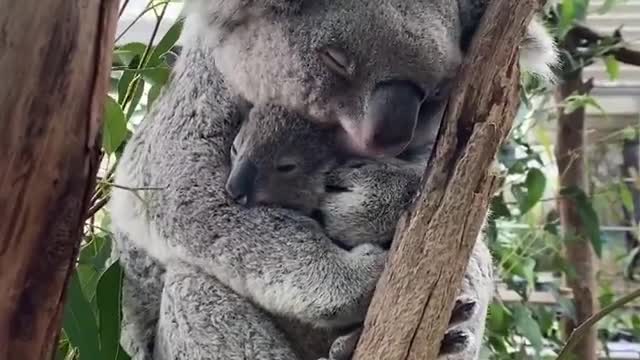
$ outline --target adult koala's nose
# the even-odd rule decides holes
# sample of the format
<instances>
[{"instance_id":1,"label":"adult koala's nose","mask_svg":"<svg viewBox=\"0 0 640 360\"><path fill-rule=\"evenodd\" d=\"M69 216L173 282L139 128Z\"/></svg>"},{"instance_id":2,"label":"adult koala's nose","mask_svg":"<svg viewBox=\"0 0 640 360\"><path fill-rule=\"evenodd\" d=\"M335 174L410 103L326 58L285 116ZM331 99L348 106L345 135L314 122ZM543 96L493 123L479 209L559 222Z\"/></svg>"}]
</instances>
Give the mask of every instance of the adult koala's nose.
<instances>
[{"instance_id":1,"label":"adult koala's nose","mask_svg":"<svg viewBox=\"0 0 640 360\"><path fill-rule=\"evenodd\" d=\"M231 170L225 186L227 192L234 201L240 204L249 206L253 204L254 198L255 182L257 175L257 168L255 164L248 160L241 160L233 166Z\"/></svg>"},{"instance_id":2,"label":"adult koala's nose","mask_svg":"<svg viewBox=\"0 0 640 360\"><path fill-rule=\"evenodd\" d=\"M378 83L372 92L367 105L366 116L362 125L362 136L361 143L368 154L376 156L396 156L404 150L413 138L421 105L424 100L424 94L420 87L410 81L400 80L391 80Z\"/></svg>"}]
</instances>

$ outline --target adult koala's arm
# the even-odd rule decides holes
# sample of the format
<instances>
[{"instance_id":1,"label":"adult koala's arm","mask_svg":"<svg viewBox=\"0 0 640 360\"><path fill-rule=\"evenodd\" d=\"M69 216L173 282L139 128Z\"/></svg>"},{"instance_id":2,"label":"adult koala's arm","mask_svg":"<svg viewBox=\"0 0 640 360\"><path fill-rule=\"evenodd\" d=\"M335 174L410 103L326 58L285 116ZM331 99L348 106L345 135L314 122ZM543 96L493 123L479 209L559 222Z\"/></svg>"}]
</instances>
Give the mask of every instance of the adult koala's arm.
<instances>
[{"instance_id":1,"label":"adult koala's arm","mask_svg":"<svg viewBox=\"0 0 640 360\"><path fill-rule=\"evenodd\" d=\"M171 83L151 114L142 124L128 144L116 172L116 182L119 186L114 189L111 207L114 227L126 234L132 242L165 264L180 261L202 268L241 295L251 299L271 313L288 315L313 324L334 326L349 325L361 320L384 262L384 252L376 246L364 245L347 252L333 244L315 221L288 210L261 208L246 209L235 205L227 197L224 187L229 161L229 150L243 114L243 104L227 89L213 63L211 55L204 46L185 46Z\"/></svg>"}]
</instances>

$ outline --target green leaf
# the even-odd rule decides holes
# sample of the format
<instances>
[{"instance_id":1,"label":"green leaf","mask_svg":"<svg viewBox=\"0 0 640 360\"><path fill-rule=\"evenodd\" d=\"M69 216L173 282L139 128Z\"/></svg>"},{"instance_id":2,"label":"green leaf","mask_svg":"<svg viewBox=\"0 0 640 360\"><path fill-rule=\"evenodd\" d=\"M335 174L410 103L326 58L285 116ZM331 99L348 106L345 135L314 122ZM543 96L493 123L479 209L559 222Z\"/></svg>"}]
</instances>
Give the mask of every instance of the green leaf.
<instances>
[{"instance_id":1,"label":"green leaf","mask_svg":"<svg viewBox=\"0 0 640 360\"><path fill-rule=\"evenodd\" d=\"M564 110L564 114L569 114L581 108L588 106L590 106L600 111L603 115L607 116L605 111L595 98L589 95L571 95L565 99Z\"/></svg>"},{"instance_id":2,"label":"green leaf","mask_svg":"<svg viewBox=\"0 0 640 360\"><path fill-rule=\"evenodd\" d=\"M561 16L560 21L558 25L558 29L561 37L565 36L573 22L576 16L576 10L574 4L574 0L563 0L561 4Z\"/></svg>"},{"instance_id":3,"label":"green leaf","mask_svg":"<svg viewBox=\"0 0 640 360\"><path fill-rule=\"evenodd\" d=\"M575 16L575 20L582 22L585 20L588 13L589 4L590 0L574 0Z\"/></svg>"},{"instance_id":4,"label":"green leaf","mask_svg":"<svg viewBox=\"0 0 640 360\"><path fill-rule=\"evenodd\" d=\"M131 84L137 83L135 87L135 91L128 106L126 113L126 117L127 121L131 119L132 116L136 110L139 103L142 97L144 89L145 83L141 78L137 77L137 79Z\"/></svg>"},{"instance_id":5,"label":"green leaf","mask_svg":"<svg viewBox=\"0 0 640 360\"><path fill-rule=\"evenodd\" d=\"M133 81L137 78L138 72L137 68L141 60L141 55L136 55L133 59L129 64L129 69L123 71L122 75L118 83L118 103L122 105L126 97L130 87Z\"/></svg>"},{"instance_id":6,"label":"green leaf","mask_svg":"<svg viewBox=\"0 0 640 360\"><path fill-rule=\"evenodd\" d=\"M614 56L610 55L609 55L604 58L607 72L611 80L614 80L618 79L620 71L620 66L618 61Z\"/></svg>"},{"instance_id":7,"label":"green leaf","mask_svg":"<svg viewBox=\"0 0 640 360\"><path fill-rule=\"evenodd\" d=\"M571 198L576 204L576 208L582 223L582 227L585 229L586 235L590 240L593 247L594 251L599 258L602 254L602 245L603 243L600 232L599 219L590 200L584 192L580 188L574 187L570 187L561 190L559 194Z\"/></svg>"},{"instance_id":8,"label":"green leaf","mask_svg":"<svg viewBox=\"0 0 640 360\"><path fill-rule=\"evenodd\" d=\"M89 302L86 298L82 290L81 285L76 272L75 271L69 282L68 293L64 311L63 327L69 341L74 347L77 347L80 353L80 360L93 360L100 352L98 337L95 335L98 334L98 329L96 319Z\"/></svg>"},{"instance_id":9,"label":"green leaf","mask_svg":"<svg viewBox=\"0 0 640 360\"><path fill-rule=\"evenodd\" d=\"M121 320L121 295L123 271L116 260L102 275L98 283L96 296L98 307L99 333L103 360L116 360L120 358L120 353L125 353L119 344Z\"/></svg>"},{"instance_id":10,"label":"green leaf","mask_svg":"<svg viewBox=\"0 0 640 360\"><path fill-rule=\"evenodd\" d=\"M510 212L504 200L503 193L493 197L491 207L491 212L494 219L502 217L507 218L511 217Z\"/></svg>"},{"instance_id":11,"label":"green leaf","mask_svg":"<svg viewBox=\"0 0 640 360\"><path fill-rule=\"evenodd\" d=\"M163 87L164 86L158 85L153 85L150 89L147 96L147 110L151 109L152 105L158 97L160 94Z\"/></svg>"},{"instance_id":12,"label":"green leaf","mask_svg":"<svg viewBox=\"0 0 640 360\"><path fill-rule=\"evenodd\" d=\"M536 261L531 258L523 258L515 264L512 273L520 276L527 280L528 287L531 289L535 286L535 271Z\"/></svg>"},{"instance_id":13,"label":"green leaf","mask_svg":"<svg viewBox=\"0 0 640 360\"><path fill-rule=\"evenodd\" d=\"M114 54L124 65L130 66L132 62L136 57L141 58L144 53L146 49L146 44L138 42L134 42L123 45L114 50ZM137 62L135 66L137 68Z\"/></svg>"},{"instance_id":14,"label":"green leaf","mask_svg":"<svg viewBox=\"0 0 640 360\"><path fill-rule=\"evenodd\" d=\"M169 78L170 74L170 69L167 67L157 67L153 68L145 69L141 70L141 74L144 80L154 86L162 86L166 84Z\"/></svg>"},{"instance_id":15,"label":"green leaf","mask_svg":"<svg viewBox=\"0 0 640 360\"><path fill-rule=\"evenodd\" d=\"M56 349L55 360L65 360L70 351L72 351L72 347L70 345L63 330L60 335L61 335Z\"/></svg>"},{"instance_id":16,"label":"green leaf","mask_svg":"<svg viewBox=\"0 0 640 360\"><path fill-rule=\"evenodd\" d=\"M107 154L112 154L121 145L127 134L127 130L126 121L122 109L118 103L108 95L105 105L105 115L103 127L103 148Z\"/></svg>"},{"instance_id":17,"label":"green leaf","mask_svg":"<svg viewBox=\"0 0 640 360\"><path fill-rule=\"evenodd\" d=\"M541 200L544 193L545 188L546 184L546 178L544 174L538 168L532 168L528 172L524 184L527 190L526 195L519 204L521 213L524 214L526 213Z\"/></svg>"},{"instance_id":18,"label":"green leaf","mask_svg":"<svg viewBox=\"0 0 640 360\"><path fill-rule=\"evenodd\" d=\"M508 336L512 329L512 325L513 319L511 314L509 310L504 305L497 303L491 303L489 306L487 321L487 327L494 333L504 336Z\"/></svg>"},{"instance_id":19,"label":"green leaf","mask_svg":"<svg viewBox=\"0 0 640 360\"><path fill-rule=\"evenodd\" d=\"M93 266L85 264L79 264L76 268L77 275L81 285L82 290L86 299L93 305L94 305L92 300L95 296L96 288L99 278L100 274Z\"/></svg>"},{"instance_id":20,"label":"green leaf","mask_svg":"<svg viewBox=\"0 0 640 360\"><path fill-rule=\"evenodd\" d=\"M632 214L634 213L634 206L633 197L630 190L629 189L628 185L624 183L621 183L619 187L619 193L621 201L623 205L628 212Z\"/></svg>"},{"instance_id":21,"label":"green leaf","mask_svg":"<svg viewBox=\"0 0 640 360\"><path fill-rule=\"evenodd\" d=\"M520 304L514 305L514 312L513 314L517 331L528 339L538 354L540 353L543 347L543 337L539 326L532 316L531 311L527 308Z\"/></svg>"},{"instance_id":22,"label":"green leaf","mask_svg":"<svg viewBox=\"0 0 640 360\"><path fill-rule=\"evenodd\" d=\"M182 31L183 25L183 20L177 20L170 28L167 32L154 48L148 61L147 66L151 67L160 65L162 62L162 56L169 51L175 44L179 38Z\"/></svg>"}]
</instances>

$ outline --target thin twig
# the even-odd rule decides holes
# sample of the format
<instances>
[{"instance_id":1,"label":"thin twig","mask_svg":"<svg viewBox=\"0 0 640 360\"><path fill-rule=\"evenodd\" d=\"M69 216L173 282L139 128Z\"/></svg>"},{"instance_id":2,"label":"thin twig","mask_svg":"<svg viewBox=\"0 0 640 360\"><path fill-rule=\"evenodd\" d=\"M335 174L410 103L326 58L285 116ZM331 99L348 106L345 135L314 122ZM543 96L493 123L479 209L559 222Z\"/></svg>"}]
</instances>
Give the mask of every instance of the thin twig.
<instances>
[{"instance_id":1,"label":"thin twig","mask_svg":"<svg viewBox=\"0 0 640 360\"><path fill-rule=\"evenodd\" d=\"M132 21L120 34L116 37L115 42L116 43L149 11L154 10L154 8L163 5L167 6L166 5L171 1L166 1L164 2L160 2L153 4L149 3L148 7L147 7L139 14Z\"/></svg>"},{"instance_id":2,"label":"thin twig","mask_svg":"<svg viewBox=\"0 0 640 360\"><path fill-rule=\"evenodd\" d=\"M139 70L145 67L151 52L152 47L156 37L161 23L164 17L166 10L168 6L168 2L165 2L160 14L156 16L156 22L152 33L148 43L142 56L139 64L138 69ZM124 110L126 107L133 98L139 84L140 80L140 75L137 75L130 85L128 89L122 104L121 105Z\"/></svg>"},{"instance_id":3,"label":"thin twig","mask_svg":"<svg viewBox=\"0 0 640 360\"><path fill-rule=\"evenodd\" d=\"M129 2L129 0L124 0L122 6L119 11L119 15L117 16L121 17L125 10Z\"/></svg>"},{"instance_id":4,"label":"thin twig","mask_svg":"<svg viewBox=\"0 0 640 360\"><path fill-rule=\"evenodd\" d=\"M92 219L98 211L100 211L108 202L111 196L107 196L102 198L97 202L89 209L85 218L86 219Z\"/></svg>"},{"instance_id":5,"label":"thin twig","mask_svg":"<svg viewBox=\"0 0 640 360\"><path fill-rule=\"evenodd\" d=\"M638 289L626 295L607 306L597 313L591 316L576 328L574 330L569 337L565 345L555 360L565 360L569 358L571 352L574 348L587 333L589 329L593 326L600 320L615 310L640 297L640 289Z\"/></svg>"}]
</instances>

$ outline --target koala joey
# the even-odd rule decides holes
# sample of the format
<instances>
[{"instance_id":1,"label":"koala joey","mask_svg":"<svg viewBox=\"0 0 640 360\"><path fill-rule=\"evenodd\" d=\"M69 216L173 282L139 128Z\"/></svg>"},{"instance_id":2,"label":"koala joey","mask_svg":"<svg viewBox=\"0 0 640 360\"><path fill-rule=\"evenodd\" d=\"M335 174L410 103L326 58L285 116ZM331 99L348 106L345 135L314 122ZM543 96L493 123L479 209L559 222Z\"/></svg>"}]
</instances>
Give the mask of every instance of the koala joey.
<instances>
[{"instance_id":1,"label":"koala joey","mask_svg":"<svg viewBox=\"0 0 640 360\"><path fill-rule=\"evenodd\" d=\"M350 248L366 243L375 243L386 247L391 239L401 212L406 208L415 192L424 168L404 161L388 158L383 161L371 161L361 158L349 158L337 145L335 139L335 129L319 126L279 106L266 105L252 108L232 144L230 173L226 183L227 192L238 203L246 206L261 205L271 205L298 210L319 220L331 238L343 246ZM327 194L349 192L349 188L358 186L367 188L369 192L365 198L335 202L336 197ZM339 218L332 214L339 214Z\"/></svg>"},{"instance_id":2,"label":"koala joey","mask_svg":"<svg viewBox=\"0 0 640 360\"><path fill-rule=\"evenodd\" d=\"M325 191L325 175L338 164L339 158L338 150L335 144L335 130L318 126L296 114L291 113L280 107L274 106L253 107L233 142L231 150L231 164L230 173L226 183L226 188L230 196L237 202L244 205L271 205L298 210L308 214L319 207L322 196Z\"/></svg>"}]
</instances>

